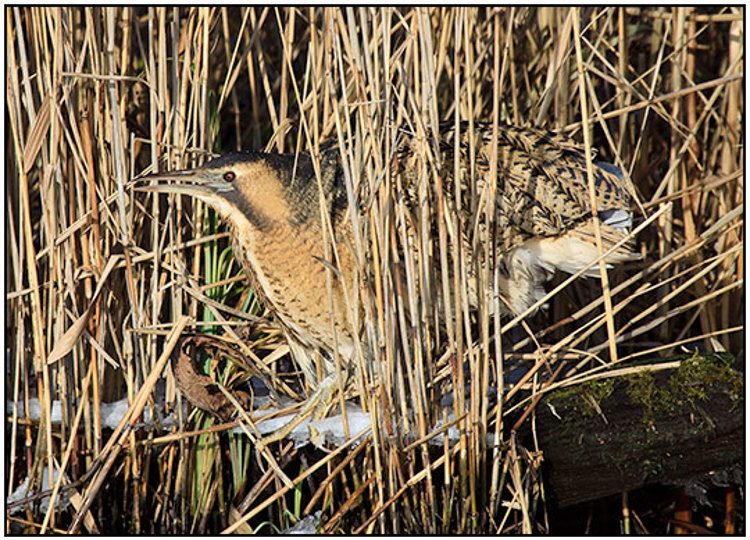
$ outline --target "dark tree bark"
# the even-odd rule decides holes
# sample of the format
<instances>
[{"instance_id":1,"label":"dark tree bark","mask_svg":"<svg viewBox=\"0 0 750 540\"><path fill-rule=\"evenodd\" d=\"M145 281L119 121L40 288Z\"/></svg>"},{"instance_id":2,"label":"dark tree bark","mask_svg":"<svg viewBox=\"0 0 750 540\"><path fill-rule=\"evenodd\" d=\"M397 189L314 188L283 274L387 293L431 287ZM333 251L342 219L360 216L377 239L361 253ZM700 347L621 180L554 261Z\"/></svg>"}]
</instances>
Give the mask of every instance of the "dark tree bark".
<instances>
[{"instance_id":1,"label":"dark tree bark","mask_svg":"<svg viewBox=\"0 0 750 540\"><path fill-rule=\"evenodd\" d=\"M537 431L554 498L561 507L622 492L653 483L678 483L696 476L744 462L744 375L730 356L712 354L671 360L655 366L675 365L667 369L653 370L641 365L625 371L620 364L611 376L552 391L537 407Z\"/></svg>"}]
</instances>

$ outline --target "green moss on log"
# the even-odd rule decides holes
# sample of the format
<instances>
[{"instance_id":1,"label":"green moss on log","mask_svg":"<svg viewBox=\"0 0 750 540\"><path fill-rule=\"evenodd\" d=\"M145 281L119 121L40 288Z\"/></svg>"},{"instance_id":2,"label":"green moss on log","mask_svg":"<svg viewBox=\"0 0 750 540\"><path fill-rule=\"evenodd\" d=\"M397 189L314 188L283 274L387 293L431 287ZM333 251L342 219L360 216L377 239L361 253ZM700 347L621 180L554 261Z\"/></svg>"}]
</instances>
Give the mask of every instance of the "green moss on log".
<instances>
[{"instance_id":1,"label":"green moss on log","mask_svg":"<svg viewBox=\"0 0 750 540\"><path fill-rule=\"evenodd\" d=\"M654 372L645 370L625 377L628 385L627 394L633 403L643 407L643 421L649 425L654 421L654 417L660 413L689 410L694 412L701 402L707 400L710 389L720 389L728 395L732 403L732 408L740 406L743 400L742 388L743 380L742 374L732 369L733 358L725 354L717 354L701 355L696 352L693 356L684 358L677 369L668 379L666 386L657 386L654 377Z\"/></svg>"},{"instance_id":2,"label":"green moss on log","mask_svg":"<svg viewBox=\"0 0 750 540\"><path fill-rule=\"evenodd\" d=\"M611 395L614 390L614 379L610 378L603 378L589 381L553 392L548 399L548 402L556 402L563 403L567 406L572 406L577 411L585 417L593 417L601 414L600 403Z\"/></svg>"},{"instance_id":3,"label":"green moss on log","mask_svg":"<svg viewBox=\"0 0 750 540\"><path fill-rule=\"evenodd\" d=\"M678 366L665 382L662 376L657 383L656 375L664 372L645 369L622 377L604 377L551 392L544 402L552 405L555 410L577 413L584 417L602 416L601 406L604 401L611 397L615 389L615 384L626 384L626 393L632 404L638 405L643 408L643 422L650 425L660 413L680 411L695 411L701 402L706 401L711 390L721 390L731 399L732 409L743 405L743 375L733 368L734 358L726 353L696 354L668 359L664 361L682 360ZM565 422L565 416L560 417Z\"/></svg>"}]
</instances>

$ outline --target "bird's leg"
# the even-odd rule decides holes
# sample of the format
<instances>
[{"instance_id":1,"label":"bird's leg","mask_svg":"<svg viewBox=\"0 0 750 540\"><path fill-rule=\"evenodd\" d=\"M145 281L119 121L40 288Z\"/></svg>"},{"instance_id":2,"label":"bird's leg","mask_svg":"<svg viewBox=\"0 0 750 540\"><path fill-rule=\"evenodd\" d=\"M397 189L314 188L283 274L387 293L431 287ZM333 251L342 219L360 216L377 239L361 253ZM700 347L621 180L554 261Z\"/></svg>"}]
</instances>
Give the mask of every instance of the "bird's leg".
<instances>
[{"instance_id":1,"label":"bird's leg","mask_svg":"<svg viewBox=\"0 0 750 540\"><path fill-rule=\"evenodd\" d=\"M261 448L269 445L269 444L283 440L286 437L300 424L314 412L307 402L302 410L293 418L288 422L278 429L264 437L258 440L258 444Z\"/></svg>"},{"instance_id":2,"label":"bird's leg","mask_svg":"<svg viewBox=\"0 0 750 540\"><path fill-rule=\"evenodd\" d=\"M313 394L307 399L305 404L301 411L287 423L275 431L259 440L259 445L266 446L271 443L279 441L286 437L300 424L306 419L312 415L317 420L329 401L337 385L335 374L331 374L322 380Z\"/></svg>"},{"instance_id":3,"label":"bird's leg","mask_svg":"<svg viewBox=\"0 0 750 540\"><path fill-rule=\"evenodd\" d=\"M329 375L321 382L316 391L311 398L315 400L310 404L314 407L313 418L317 420L324 417L326 408L331 401L331 398L337 386L336 374L334 373Z\"/></svg>"},{"instance_id":4,"label":"bird's leg","mask_svg":"<svg viewBox=\"0 0 750 540\"><path fill-rule=\"evenodd\" d=\"M316 388L317 375L315 352L311 351L308 347L298 341L294 335L284 330L284 333L293 359L302 372L303 392L308 388Z\"/></svg>"}]
</instances>

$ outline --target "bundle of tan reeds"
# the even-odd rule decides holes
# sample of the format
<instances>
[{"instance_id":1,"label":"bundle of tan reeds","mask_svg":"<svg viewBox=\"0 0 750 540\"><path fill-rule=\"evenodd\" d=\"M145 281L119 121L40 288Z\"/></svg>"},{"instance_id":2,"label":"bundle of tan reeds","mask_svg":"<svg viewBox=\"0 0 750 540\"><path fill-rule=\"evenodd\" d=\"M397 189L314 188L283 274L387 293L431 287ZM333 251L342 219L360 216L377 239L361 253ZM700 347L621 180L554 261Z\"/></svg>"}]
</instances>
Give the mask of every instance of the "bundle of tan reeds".
<instances>
[{"instance_id":1,"label":"bundle of tan reeds","mask_svg":"<svg viewBox=\"0 0 750 540\"><path fill-rule=\"evenodd\" d=\"M744 8L363 8L143 8L7 7L6 13L6 398L6 485L10 494L27 478L32 493L50 494L56 503L40 506L41 496L7 508L6 531L43 532L54 530L160 533L282 531L318 511L315 527L324 532L458 533L551 531L534 428L536 398L563 383L590 378L614 363L669 356L686 348L744 355L744 174ZM348 193L360 208L351 214L356 257L362 272L363 337L359 357L378 360L361 368L351 391L337 402L346 426L345 397L369 414L370 427L326 454L285 442L264 447L203 411L183 408L169 359L183 330L214 334L237 347L248 364L280 393L301 400L297 377L289 370L288 347L232 260L227 234L214 213L197 201L133 194L129 181L143 173L202 164L210 155L238 149L317 153L326 140L341 147ZM536 126L558 130L622 169L639 202L637 247L643 258L594 280L557 278L546 298L550 311L511 318L490 317L495 299L488 293L472 311L466 301L469 279L492 285L491 268L480 264L468 278L466 253L445 232L475 226L464 218L427 206L437 225L406 239L403 187L391 168L398 141L407 135L424 156L435 155L437 125L443 121ZM230 389L248 378L236 364L206 357L202 369ZM424 159L415 171L425 204L441 179L436 161ZM102 405L127 398L125 409L111 428L102 417ZM171 434L144 412L147 406L178 419ZM436 290L457 301L453 310L438 306ZM474 197L467 215L484 215L483 198ZM489 245L475 245L472 251L489 255Z\"/></svg>"}]
</instances>

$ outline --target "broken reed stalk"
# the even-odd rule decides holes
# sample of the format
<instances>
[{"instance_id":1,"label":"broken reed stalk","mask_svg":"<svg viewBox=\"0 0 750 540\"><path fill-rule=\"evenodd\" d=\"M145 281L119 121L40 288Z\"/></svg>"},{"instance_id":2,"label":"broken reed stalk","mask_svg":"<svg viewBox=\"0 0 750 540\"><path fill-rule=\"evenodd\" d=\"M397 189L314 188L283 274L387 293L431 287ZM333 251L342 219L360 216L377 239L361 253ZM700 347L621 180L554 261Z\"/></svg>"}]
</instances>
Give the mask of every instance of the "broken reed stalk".
<instances>
[{"instance_id":1,"label":"broken reed stalk","mask_svg":"<svg viewBox=\"0 0 750 540\"><path fill-rule=\"evenodd\" d=\"M742 18L737 8L594 8L583 12L561 8L133 8L14 7L7 12L8 207L8 342L13 390L9 491L28 475L36 485L64 487L65 478L52 485L53 464L62 463L70 480L84 476L113 435L102 429L101 404L137 395L161 354L165 330L184 313L195 318L195 329L218 328L281 393L299 399L292 377L282 377L284 342L268 326L251 293L214 297L215 291L239 281L235 268L220 270L217 255L228 241L206 208L181 198L141 200L127 188L132 175L202 163L213 153L244 148L318 152L322 142L334 137L342 153L362 285L350 304L362 303L364 336L357 352L358 373L353 398L371 414L372 434L355 459L364 465L356 482L345 456L315 462L303 475L311 496L306 511L327 507L329 529L414 533L546 530L540 487L531 481L537 448L521 449L504 421L546 390L595 374L615 358L614 345L620 360L672 352L697 341L742 353L743 220ZM462 195L443 192L434 132L439 121L493 122L493 134L505 121L577 132L589 125L594 140L578 141L620 167L632 182L645 220L662 214L654 206L672 201L674 209L637 235L645 262L611 273L611 305L577 281L553 290L554 317L503 321L485 315L499 309L497 270L480 264L474 273L488 291L477 316L466 307L469 262L453 235L483 219L492 224L494 194L473 192L469 218L445 212L445 203ZM227 457L200 445L216 441L213 420L198 412L185 418L169 366L164 399L190 437L144 445L142 433L131 431L105 505L92 504L93 517L105 529L109 506L129 515L130 532L207 532L241 526L210 517L247 488L238 476L219 484ZM424 227L414 239L406 235L401 182L392 169L395 147L404 136L418 140L421 213L435 218L435 231ZM262 491L280 480L255 449L245 452L234 437L229 446L257 490L241 521L261 522L293 509L291 498ZM44 360L88 305L109 259L121 252L125 262L117 264L78 344L54 366ZM160 480L156 509L132 480L155 464ZM518 386L506 391L503 379L526 358L533 367ZM440 402L452 394L457 443L437 424L451 422ZM256 329L248 341L239 338L234 322L250 320ZM62 518L54 510L29 528L54 527ZM575 366L550 383L549 362ZM39 397L43 413L38 421L28 416L30 398ZM59 401L63 412L60 424L51 422L52 404ZM443 438L441 453L427 443L432 432ZM502 340L518 322L521 339ZM440 308L434 301L437 293L452 300ZM476 245L474 251L492 257L489 246ZM664 310L651 312L656 294ZM339 498L333 485L348 486Z\"/></svg>"}]
</instances>

